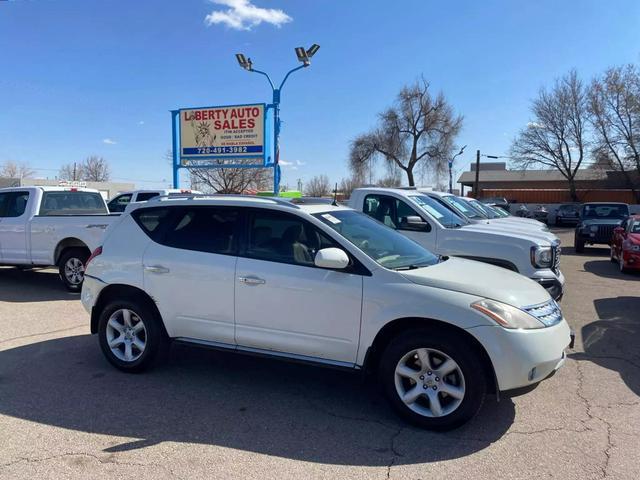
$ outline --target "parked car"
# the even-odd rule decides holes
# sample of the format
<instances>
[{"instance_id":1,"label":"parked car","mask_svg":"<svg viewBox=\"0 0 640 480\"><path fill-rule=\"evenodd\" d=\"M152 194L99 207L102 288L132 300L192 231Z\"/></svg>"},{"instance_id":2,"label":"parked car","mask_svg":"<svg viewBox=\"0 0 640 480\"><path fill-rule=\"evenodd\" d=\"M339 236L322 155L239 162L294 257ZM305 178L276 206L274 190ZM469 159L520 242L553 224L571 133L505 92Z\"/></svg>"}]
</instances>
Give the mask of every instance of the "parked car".
<instances>
[{"instance_id":1,"label":"parked car","mask_svg":"<svg viewBox=\"0 0 640 480\"><path fill-rule=\"evenodd\" d=\"M531 229L521 231L511 227L497 226L482 222L473 224L423 191L375 187L355 189L350 200L350 206L369 215L406 236L439 255L456 256L490 263L522 274L536 281L549 291L553 298L558 299L562 297L565 280L559 267L561 254L560 241L552 233Z\"/></svg>"},{"instance_id":2,"label":"parked car","mask_svg":"<svg viewBox=\"0 0 640 480\"><path fill-rule=\"evenodd\" d=\"M488 204L499 207L507 212L510 212L510 203L506 198L502 197L486 197L478 200L481 202Z\"/></svg>"},{"instance_id":3,"label":"parked car","mask_svg":"<svg viewBox=\"0 0 640 480\"><path fill-rule=\"evenodd\" d=\"M612 262L617 262L619 266L620 271L624 273L633 270L640 270L640 215L635 215L624 220L619 227L614 228L610 256Z\"/></svg>"},{"instance_id":4,"label":"parked car","mask_svg":"<svg viewBox=\"0 0 640 480\"><path fill-rule=\"evenodd\" d=\"M49 187L16 187L0 189L0 264L20 266L57 266L61 280L69 291L80 291L84 272L84 265L92 250L99 245L105 229L116 218L109 216L105 202L98 190L83 188Z\"/></svg>"},{"instance_id":5,"label":"parked car","mask_svg":"<svg viewBox=\"0 0 640 480\"><path fill-rule=\"evenodd\" d=\"M492 224L507 225L512 225L513 228L524 227L532 228L548 232L549 230L548 226L544 223L538 220L513 216L504 210L498 207L494 207L471 198L458 197L469 205L485 214Z\"/></svg>"},{"instance_id":6,"label":"parked car","mask_svg":"<svg viewBox=\"0 0 640 480\"><path fill-rule=\"evenodd\" d=\"M122 213L130 203L147 201L154 197L167 195L170 196L175 196L193 194L200 194L201 192L193 190L183 189L152 189L148 190L140 190L121 192L107 203L110 213Z\"/></svg>"},{"instance_id":7,"label":"parked car","mask_svg":"<svg viewBox=\"0 0 640 480\"><path fill-rule=\"evenodd\" d=\"M425 428L445 430L461 425L477 413L488 391L506 391L536 384L551 375L566 360L564 351L571 341L570 330L558 305L540 285L516 273L479 262L438 256L366 215L345 207L322 204L295 204L281 199L213 196L190 200L165 198L133 205L107 231L102 246L94 252L88 266L81 298L106 359L117 368L130 373L150 367L171 341L377 373L392 406L406 419Z\"/></svg>"},{"instance_id":8,"label":"parked car","mask_svg":"<svg viewBox=\"0 0 640 480\"><path fill-rule=\"evenodd\" d=\"M627 204L619 203L592 202L583 204L580 213L580 221L575 228L574 239L575 251L578 253L583 253L585 245L611 245L614 229L619 226L629 215L629 208Z\"/></svg>"},{"instance_id":9,"label":"parked car","mask_svg":"<svg viewBox=\"0 0 640 480\"><path fill-rule=\"evenodd\" d=\"M566 204L561 204L556 210L555 222L556 226L562 226L566 224L577 224L580 220L579 216L580 212L580 204L576 203L568 203Z\"/></svg>"},{"instance_id":10,"label":"parked car","mask_svg":"<svg viewBox=\"0 0 640 480\"><path fill-rule=\"evenodd\" d=\"M418 188L416 190L436 200L446 207L473 224L482 224L510 231L518 230L523 231L535 230L549 232L548 227L540 222L528 219L523 219L516 217L510 217L510 221L505 221L499 216L487 211L485 205L472 199L461 197L448 193L435 191L428 189ZM554 240L558 240L554 234L549 234Z\"/></svg>"},{"instance_id":11,"label":"parked car","mask_svg":"<svg viewBox=\"0 0 640 480\"><path fill-rule=\"evenodd\" d=\"M533 214L532 218L542 223L546 224L548 220L548 212L545 206L543 205L537 205L532 212Z\"/></svg>"}]
</instances>

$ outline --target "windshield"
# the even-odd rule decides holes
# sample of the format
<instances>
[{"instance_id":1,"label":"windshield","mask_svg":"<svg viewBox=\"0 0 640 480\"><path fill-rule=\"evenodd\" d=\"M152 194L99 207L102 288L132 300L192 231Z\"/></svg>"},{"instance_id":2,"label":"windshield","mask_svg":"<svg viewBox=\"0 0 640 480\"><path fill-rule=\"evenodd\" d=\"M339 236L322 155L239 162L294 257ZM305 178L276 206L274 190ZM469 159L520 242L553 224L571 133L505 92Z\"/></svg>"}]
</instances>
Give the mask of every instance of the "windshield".
<instances>
[{"instance_id":1,"label":"windshield","mask_svg":"<svg viewBox=\"0 0 640 480\"><path fill-rule=\"evenodd\" d=\"M473 208L483 214L488 218L491 219L501 218L501 216L490 207L476 200L463 200Z\"/></svg>"},{"instance_id":2,"label":"windshield","mask_svg":"<svg viewBox=\"0 0 640 480\"><path fill-rule=\"evenodd\" d=\"M502 208L496 205L485 205L485 207L491 209L498 217L505 218L510 216L510 214Z\"/></svg>"},{"instance_id":3,"label":"windshield","mask_svg":"<svg viewBox=\"0 0 640 480\"><path fill-rule=\"evenodd\" d=\"M338 210L312 215L337 232L361 250L368 256L380 265L386 268L400 270L405 270L433 265L438 263L438 257L415 242L365 214L351 210Z\"/></svg>"},{"instance_id":4,"label":"windshield","mask_svg":"<svg viewBox=\"0 0 640 480\"><path fill-rule=\"evenodd\" d=\"M464 219L451 210L432 198L426 195L411 195L410 198L425 211L445 228L458 228L467 223Z\"/></svg>"},{"instance_id":5,"label":"windshield","mask_svg":"<svg viewBox=\"0 0 640 480\"><path fill-rule=\"evenodd\" d=\"M583 206L581 218L604 219L610 218L617 219L626 218L629 214L628 206L624 204L588 204Z\"/></svg>"},{"instance_id":6,"label":"windshield","mask_svg":"<svg viewBox=\"0 0 640 480\"><path fill-rule=\"evenodd\" d=\"M456 197L452 195L448 195L448 196L441 197L444 201L456 210L464 215L465 217L476 220L486 219L486 216L475 209L465 201Z\"/></svg>"}]
</instances>

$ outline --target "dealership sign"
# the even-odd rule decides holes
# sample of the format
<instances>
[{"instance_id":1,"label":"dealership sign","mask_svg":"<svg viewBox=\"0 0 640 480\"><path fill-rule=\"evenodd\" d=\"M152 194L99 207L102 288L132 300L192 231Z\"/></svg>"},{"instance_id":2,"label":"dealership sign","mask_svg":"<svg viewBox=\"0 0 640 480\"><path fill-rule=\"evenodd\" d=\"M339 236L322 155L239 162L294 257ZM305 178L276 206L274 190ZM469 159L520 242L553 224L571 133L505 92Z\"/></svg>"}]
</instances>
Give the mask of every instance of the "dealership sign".
<instances>
[{"instance_id":1,"label":"dealership sign","mask_svg":"<svg viewBox=\"0 0 640 480\"><path fill-rule=\"evenodd\" d=\"M216 159L265 158L265 104L243 105L181 109L179 113L180 143L180 155L182 162L203 159Z\"/></svg>"}]
</instances>

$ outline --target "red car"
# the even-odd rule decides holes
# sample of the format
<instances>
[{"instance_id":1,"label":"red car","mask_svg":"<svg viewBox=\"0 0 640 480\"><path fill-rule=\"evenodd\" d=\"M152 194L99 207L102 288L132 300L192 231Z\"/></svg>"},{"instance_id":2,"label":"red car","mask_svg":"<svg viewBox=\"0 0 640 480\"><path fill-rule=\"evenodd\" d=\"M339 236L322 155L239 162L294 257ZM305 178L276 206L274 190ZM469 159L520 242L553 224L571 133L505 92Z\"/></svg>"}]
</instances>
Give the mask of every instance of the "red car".
<instances>
[{"instance_id":1,"label":"red car","mask_svg":"<svg viewBox=\"0 0 640 480\"><path fill-rule=\"evenodd\" d=\"M611 261L619 263L620 272L626 272L632 270L640 270L640 215L634 215L623 221L622 224L614 229L611 247Z\"/></svg>"}]
</instances>

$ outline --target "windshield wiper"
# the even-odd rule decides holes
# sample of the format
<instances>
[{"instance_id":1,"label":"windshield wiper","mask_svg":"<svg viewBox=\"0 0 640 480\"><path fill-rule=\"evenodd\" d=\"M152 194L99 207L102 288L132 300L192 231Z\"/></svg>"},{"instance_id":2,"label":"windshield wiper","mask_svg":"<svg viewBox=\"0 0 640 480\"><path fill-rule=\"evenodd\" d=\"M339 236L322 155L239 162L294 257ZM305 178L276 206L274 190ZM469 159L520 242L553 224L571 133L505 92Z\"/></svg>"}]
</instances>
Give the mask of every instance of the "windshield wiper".
<instances>
[{"instance_id":1,"label":"windshield wiper","mask_svg":"<svg viewBox=\"0 0 640 480\"><path fill-rule=\"evenodd\" d=\"M394 270L399 271L403 271L416 269L426 267L431 265L427 263L425 264L412 264L404 266L402 266L394 268Z\"/></svg>"}]
</instances>

